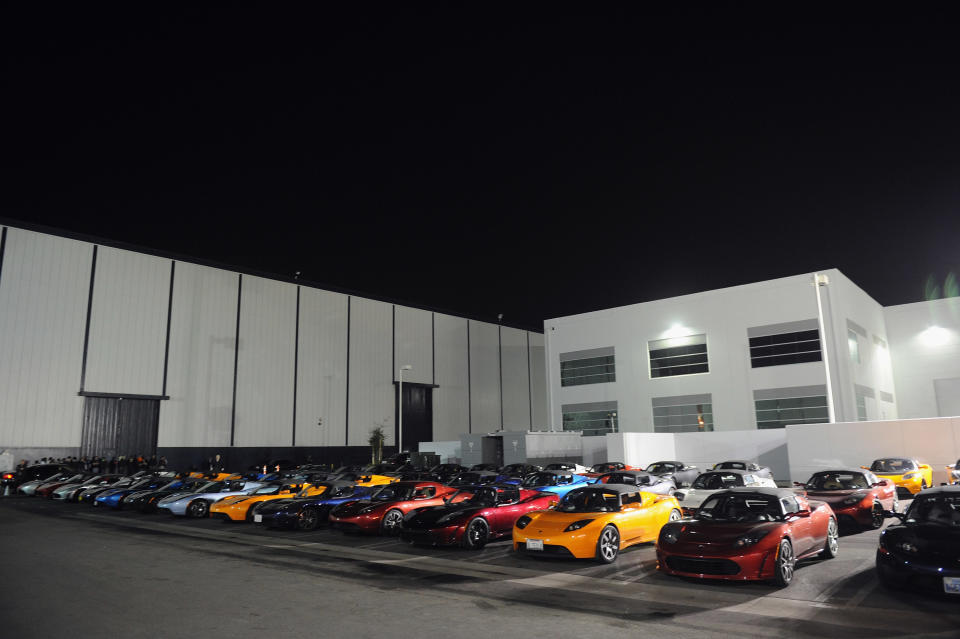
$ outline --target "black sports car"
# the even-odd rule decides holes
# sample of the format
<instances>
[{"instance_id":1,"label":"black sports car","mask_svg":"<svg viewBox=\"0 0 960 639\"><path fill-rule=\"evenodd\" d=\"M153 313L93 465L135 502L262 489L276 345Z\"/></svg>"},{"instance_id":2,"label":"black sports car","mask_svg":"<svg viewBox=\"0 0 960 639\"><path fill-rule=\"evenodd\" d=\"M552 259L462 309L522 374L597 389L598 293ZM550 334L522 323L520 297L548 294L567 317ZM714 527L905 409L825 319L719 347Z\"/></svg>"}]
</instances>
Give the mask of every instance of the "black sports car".
<instances>
[{"instance_id":1,"label":"black sports car","mask_svg":"<svg viewBox=\"0 0 960 639\"><path fill-rule=\"evenodd\" d=\"M174 479L165 485L153 490L144 489L146 490L136 492L130 495L125 499L124 503L127 508L139 510L141 512L148 513L157 511L156 503L161 499L174 493L190 490L191 487L198 487L207 483L206 480L198 478L184 478L182 479Z\"/></svg>"},{"instance_id":2,"label":"black sports car","mask_svg":"<svg viewBox=\"0 0 960 639\"><path fill-rule=\"evenodd\" d=\"M466 468L458 464L452 463L443 463L428 469L440 482L445 483L460 473L466 471Z\"/></svg>"},{"instance_id":3,"label":"black sports car","mask_svg":"<svg viewBox=\"0 0 960 639\"><path fill-rule=\"evenodd\" d=\"M499 475L494 471L469 471L463 472L446 482L447 486L458 487L478 485L483 485L495 483Z\"/></svg>"},{"instance_id":4,"label":"black sports car","mask_svg":"<svg viewBox=\"0 0 960 639\"><path fill-rule=\"evenodd\" d=\"M941 486L924 491L916 496L907 511L901 514L888 511L886 515L900 519L899 523L889 526L881 533L876 558L876 567L879 580L884 586L892 588L918 588L960 597L960 486Z\"/></svg>"}]
</instances>

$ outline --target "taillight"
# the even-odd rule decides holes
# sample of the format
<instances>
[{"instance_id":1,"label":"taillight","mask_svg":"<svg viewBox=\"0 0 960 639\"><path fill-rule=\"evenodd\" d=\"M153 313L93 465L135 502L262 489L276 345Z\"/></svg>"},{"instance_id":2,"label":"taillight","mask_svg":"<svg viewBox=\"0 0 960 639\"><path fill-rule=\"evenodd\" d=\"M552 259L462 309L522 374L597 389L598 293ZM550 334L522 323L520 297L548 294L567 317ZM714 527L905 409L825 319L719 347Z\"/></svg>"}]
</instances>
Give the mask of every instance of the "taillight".
<instances>
[{"instance_id":1,"label":"taillight","mask_svg":"<svg viewBox=\"0 0 960 639\"><path fill-rule=\"evenodd\" d=\"M3 479L12 479L14 478L14 474L12 473L4 473L3 475Z\"/></svg>"}]
</instances>

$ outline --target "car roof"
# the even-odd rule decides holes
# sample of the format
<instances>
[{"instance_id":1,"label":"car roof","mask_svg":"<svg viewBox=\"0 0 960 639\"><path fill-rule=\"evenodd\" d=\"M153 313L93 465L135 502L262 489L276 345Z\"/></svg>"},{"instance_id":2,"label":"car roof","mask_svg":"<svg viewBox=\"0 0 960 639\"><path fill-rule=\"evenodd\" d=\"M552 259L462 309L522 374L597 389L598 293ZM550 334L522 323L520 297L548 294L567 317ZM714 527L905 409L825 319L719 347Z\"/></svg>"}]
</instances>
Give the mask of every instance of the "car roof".
<instances>
[{"instance_id":1,"label":"car roof","mask_svg":"<svg viewBox=\"0 0 960 639\"><path fill-rule=\"evenodd\" d=\"M861 468L845 467L837 467L814 471L811 474L811 476L823 473L853 473L862 474L865 472L875 472L865 469Z\"/></svg>"},{"instance_id":2,"label":"car roof","mask_svg":"<svg viewBox=\"0 0 960 639\"><path fill-rule=\"evenodd\" d=\"M929 488L914 496L914 498L923 498L932 496L943 495L956 496L960 495L960 485L949 485L947 486L937 486Z\"/></svg>"},{"instance_id":3,"label":"car roof","mask_svg":"<svg viewBox=\"0 0 960 639\"><path fill-rule=\"evenodd\" d=\"M702 472L701 474L705 475L707 474L722 473L749 474L753 474L757 471L753 471L741 469L718 469L710 469Z\"/></svg>"},{"instance_id":4,"label":"car roof","mask_svg":"<svg viewBox=\"0 0 960 639\"><path fill-rule=\"evenodd\" d=\"M798 495L792 489L782 488L760 487L735 487L718 491L715 495L720 494L724 492L746 494L760 494L777 497L777 498L794 497Z\"/></svg>"},{"instance_id":5,"label":"car roof","mask_svg":"<svg viewBox=\"0 0 960 639\"><path fill-rule=\"evenodd\" d=\"M536 471L536 474L545 474L558 476L569 475L575 474L573 470L565 470L552 469L546 470Z\"/></svg>"},{"instance_id":6,"label":"car roof","mask_svg":"<svg viewBox=\"0 0 960 639\"><path fill-rule=\"evenodd\" d=\"M616 474L627 476L631 476L638 477L638 476L649 477L654 476L649 473L645 471L627 470L611 470L603 473L601 476L604 476Z\"/></svg>"},{"instance_id":7,"label":"car roof","mask_svg":"<svg viewBox=\"0 0 960 639\"><path fill-rule=\"evenodd\" d=\"M632 494L640 492L643 492L640 487L623 484L588 484L585 486L575 490L587 490L592 489L611 492L616 492L620 494Z\"/></svg>"}]
</instances>

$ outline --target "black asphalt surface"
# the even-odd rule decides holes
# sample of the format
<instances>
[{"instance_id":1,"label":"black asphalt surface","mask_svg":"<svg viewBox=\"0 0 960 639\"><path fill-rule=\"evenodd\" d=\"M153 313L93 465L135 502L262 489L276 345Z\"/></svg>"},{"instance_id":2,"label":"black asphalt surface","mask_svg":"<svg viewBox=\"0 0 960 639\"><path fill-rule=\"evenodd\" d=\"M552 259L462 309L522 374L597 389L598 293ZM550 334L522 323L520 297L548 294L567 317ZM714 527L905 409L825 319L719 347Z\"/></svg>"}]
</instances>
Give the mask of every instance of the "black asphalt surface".
<instances>
[{"instance_id":1,"label":"black asphalt surface","mask_svg":"<svg viewBox=\"0 0 960 639\"><path fill-rule=\"evenodd\" d=\"M489 544L482 552L409 546L393 538L350 536L327 530L303 533L209 520L191 520L57 503L30 497L0 498L0 559L5 593L0 604L2 637L240 637L295 636L381 637L389 633L420 638L535 635L593 636L599 633L667 633L671 637L899 636L960 637L960 601L910 592L884 590L876 581L873 567L878 531L843 535L838 559L802 562L790 587L780 590L766 584L701 582L668 577L657 572L653 544L630 548L610 567L592 562L515 556L508 541Z\"/></svg>"}]
</instances>

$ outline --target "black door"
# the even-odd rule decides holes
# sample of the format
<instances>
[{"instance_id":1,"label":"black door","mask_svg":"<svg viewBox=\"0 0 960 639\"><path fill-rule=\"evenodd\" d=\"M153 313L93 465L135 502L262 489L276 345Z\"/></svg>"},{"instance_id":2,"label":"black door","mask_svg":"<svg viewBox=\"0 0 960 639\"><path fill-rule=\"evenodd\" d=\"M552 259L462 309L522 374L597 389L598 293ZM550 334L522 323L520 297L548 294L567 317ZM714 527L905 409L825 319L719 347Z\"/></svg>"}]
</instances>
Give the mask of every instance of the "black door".
<instances>
[{"instance_id":1,"label":"black door","mask_svg":"<svg viewBox=\"0 0 960 639\"><path fill-rule=\"evenodd\" d=\"M402 450L417 451L419 442L432 441L433 436L432 425L432 386L426 385L403 383L402 411L403 421ZM398 410L395 422L398 431L399 429L400 414L398 401ZM395 432L395 442L397 436Z\"/></svg>"},{"instance_id":2,"label":"black door","mask_svg":"<svg viewBox=\"0 0 960 639\"><path fill-rule=\"evenodd\" d=\"M128 399L117 397L85 397L81 447L81 455L109 458L120 455L129 456L141 455L148 457L156 453L159 415L159 400L147 399Z\"/></svg>"}]
</instances>

